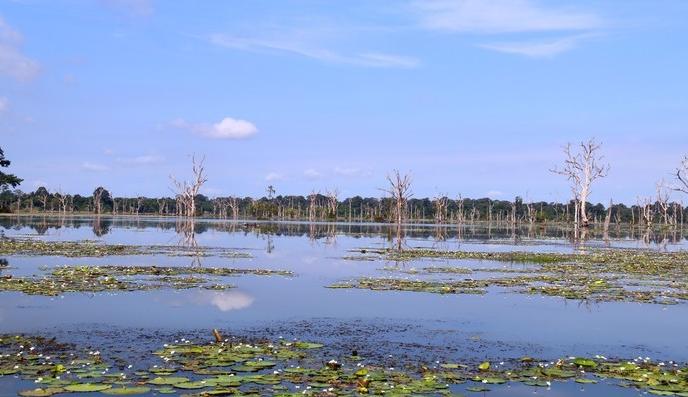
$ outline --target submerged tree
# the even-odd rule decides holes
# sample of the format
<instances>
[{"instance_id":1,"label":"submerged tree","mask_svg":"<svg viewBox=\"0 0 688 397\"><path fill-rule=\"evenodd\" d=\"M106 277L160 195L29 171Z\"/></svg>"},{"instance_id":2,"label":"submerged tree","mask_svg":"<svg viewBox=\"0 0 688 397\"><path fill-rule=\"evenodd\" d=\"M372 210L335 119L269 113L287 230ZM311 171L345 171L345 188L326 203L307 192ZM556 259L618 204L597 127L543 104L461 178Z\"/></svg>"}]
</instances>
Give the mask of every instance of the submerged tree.
<instances>
[{"instance_id":1,"label":"submerged tree","mask_svg":"<svg viewBox=\"0 0 688 397\"><path fill-rule=\"evenodd\" d=\"M177 181L173 176L169 176L173 182L176 191L177 213L179 215L193 217L196 215L196 199L202 186L207 180L205 173L204 165L205 157L202 157L198 162L194 156L192 156L192 168L193 178L192 182L185 181L181 182Z\"/></svg>"},{"instance_id":2,"label":"submerged tree","mask_svg":"<svg viewBox=\"0 0 688 397\"><path fill-rule=\"evenodd\" d=\"M591 192L591 187L593 182L598 179L607 176L610 166L601 163L604 157L598 154L601 145L593 138L585 142L580 143L578 152L573 152L571 143L567 144L564 148L565 157L563 168L556 167L550 171L565 176L570 183L576 210L576 220L580 219L580 223L584 228L589 226L586 208L587 200Z\"/></svg>"},{"instance_id":3,"label":"submerged tree","mask_svg":"<svg viewBox=\"0 0 688 397\"><path fill-rule=\"evenodd\" d=\"M688 154L682 160L680 166L676 170L675 177L679 185L675 187L675 190L688 194ZM1 149L0 152L1 155Z\"/></svg>"},{"instance_id":4,"label":"submerged tree","mask_svg":"<svg viewBox=\"0 0 688 397\"><path fill-rule=\"evenodd\" d=\"M19 185L24 179L19 178L12 174L7 174L0 171L0 191L8 187L15 187ZM0 146L0 167L4 168L10 166L11 162L12 161L5 159L4 152Z\"/></svg>"},{"instance_id":5,"label":"submerged tree","mask_svg":"<svg viewBox=\"0 0 688 397\"><path fill-rule=\"evenodd\" d=\"M94 190L93 194L93 198L94 212L97 214L101 214L103 211L103 205L105 201L110 201L110 193L106 189L100 186Z\"/></svg>"},{"instance_id":6,"label":"submerged tree","mask_svg":"<svg viewBox=\"0 0 688 397\"><path fill-rule=\"evenodd\" d=\"M412 197L413 193L411 191L411 178L409 174L405 174L403 178L398 170L394 170L392 174L387 176L387 180L389 183L389 188L380 189L389 194L393 204L393 219L397 225L401 225L406 215L406 211L408 200Z\"/></svg>"},{"instance_id":7,"label":"submerged tree","mask_svg":"<svg viewBox=\"0 0 688 397\"><path fill-rule=\"evenodd\" d=\"M403 235L402 230L402 224L406 216L408 201L412 196L411 187L411 177L408 173L402 177L398 170L394 170L393 173L387 176L387 180L389 183L389 188L380 189L389 194L392 202L392 213L396 228L397 250L402 251L402 245Z\"/></svg>"}]
</instances>

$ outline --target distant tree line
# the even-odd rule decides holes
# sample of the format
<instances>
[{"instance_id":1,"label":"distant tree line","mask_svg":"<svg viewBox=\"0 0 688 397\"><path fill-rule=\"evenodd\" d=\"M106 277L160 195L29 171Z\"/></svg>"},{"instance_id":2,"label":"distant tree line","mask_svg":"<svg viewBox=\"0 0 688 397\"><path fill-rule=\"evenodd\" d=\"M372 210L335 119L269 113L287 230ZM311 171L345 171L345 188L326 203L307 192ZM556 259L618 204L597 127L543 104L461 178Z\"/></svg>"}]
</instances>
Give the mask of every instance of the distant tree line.
<instances>
[{"instance_id":1,"label":"distant tree line","mask_svg":"<svg viewBox=\"0 0 688 397\"><path fill-rule=\"evenodd\" d=\"M474 199L442 195L432 198L413 198L410 177L396 171L387 178L388 188L380 189L389 195L383 198L358 196L340 199L337 189L323 193L314 191L307 195L277 195L274 186L267 186L267 196L259 198L229 196L210 198L198 192L207 180L202 159L193 158L193 179L189 182L171 179L176 190L174 197L117 197L102 186L96 187L89 197L41 187L30 193L16 188L22 180L14 175L0 172L0 212L29 213L55 213L64 214L85 213L118 215L201 216L225 219L294 220L371 222L391 222L395 223L424 221L445 224L487 221L513 225L526 223L563 222L587 227L588 223L604 224L606 230L610 224L659 225L670 226L683 225L688 212L681 202L669 200L671 191L688 193L688 157L684 158L675 175L678 185L673 187L663 181L656 183L656 197L639 198L635 205L591 203L587 200L593 180L605 177L610 167L602 163L602 157L597 154L600 145L593 140L581 143L578 151L574 151L570 145L565 146L565 166L551 171L565 176L571 183L572 199L568 202L531 202L516 196L513 200ZM11 164L0 147L0 169Z\"/></svg>"},{"instance_id":2,"label":"distant tree line","mask_svg":"<svg viewBox=\"0 0 688 397\"><path fill-rule=\"evenodd\" d=\"M195 195L196 215L226 219L288 220L386 222L396 222L397 211L396 202L393 198L364 197L358 196L334 201L332 197L325 194L314 193L307 195L277 195L273 197L266 196L256 199L249 197L222 197L210 198L202 194ZM526 202L520 197L510 200L495 200L488 198L451 198L443 196L432 198L409 198L406 203L406 221L429 221L437 223L466 223L484 221L508 223L572 222L575 216L576 204L572 201L566 203L546 202ZM24 192L18 189L4 189L0 194L0 207L4 212L25 213L56 213L64 214L85 213L119 215L145 215L176 216L186 209L179 208L179 201L172 197L115 197L104 187L97 187L91 196L73 195L55 191L51 192L46 187L40 187L32 192ZM610 223L623 223L642 224L647 222L673 225L682 224L688 216L688 211L679 201L666 204L660 199L648 204L644 202L635 205L615 204L609 206L599 203L586 203L588 217L595 223L602 223L610 215Z\"/></svg>"}]
</instances>

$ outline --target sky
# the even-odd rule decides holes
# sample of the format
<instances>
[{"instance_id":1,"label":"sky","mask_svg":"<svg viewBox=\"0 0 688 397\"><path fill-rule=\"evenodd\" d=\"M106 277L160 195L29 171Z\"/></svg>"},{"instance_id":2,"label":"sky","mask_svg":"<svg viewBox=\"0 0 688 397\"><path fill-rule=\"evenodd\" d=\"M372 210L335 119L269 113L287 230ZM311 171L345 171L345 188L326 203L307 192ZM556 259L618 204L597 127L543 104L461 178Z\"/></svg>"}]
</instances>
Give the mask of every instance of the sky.
<instances>
[{"instance_id":1,"label":"sky","mask_svg":"<svg viewBox=\"0 0 688 397\"><path fill-rule=\"evenodd\" d=\"M412 174L414 197L487 197L511 200L516 194L528 200L563 201L571 196L566 180L548 171L563 161L562 145L597 138L611 172L592 189L591 201L632 203L655 192L655 184L662 179L670 180L688 146L688 1L418 0L305 0L199 1L111 0L0 0L0 145L12 163L10 171L25 179L20 189L30 192L39 186L88 195L100 184L118 196L171 195L170 175L190 180L191 156L204 157L208 180L202 192L210 196L262 196L270 184L281 194L305 194L337 188L342 196L381 196L387 174L394 169Z\"/></svg>"}]
</instances>

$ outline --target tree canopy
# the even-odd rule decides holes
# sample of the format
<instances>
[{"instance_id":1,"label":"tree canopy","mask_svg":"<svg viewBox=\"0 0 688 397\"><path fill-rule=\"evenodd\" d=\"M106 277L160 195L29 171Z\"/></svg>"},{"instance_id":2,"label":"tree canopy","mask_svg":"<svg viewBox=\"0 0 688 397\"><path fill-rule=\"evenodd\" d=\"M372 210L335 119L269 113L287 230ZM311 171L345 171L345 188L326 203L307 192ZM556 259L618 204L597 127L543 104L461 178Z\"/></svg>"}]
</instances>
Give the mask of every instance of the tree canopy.
<instances>
[{"instance_id":1,"label":"tree canopy","mask_svg":"<svg viewBox=\"0 0 688 397\"><path fill-rule=\"evenodd\" d=\"M6 189L8 187L16 187L24 180L12 174L5 173L0 170L0 190ZM0 146L0 167L7 167L11 164L10 160L7 160L4 155L4 152Z\"/></svg>"}]
</instances>

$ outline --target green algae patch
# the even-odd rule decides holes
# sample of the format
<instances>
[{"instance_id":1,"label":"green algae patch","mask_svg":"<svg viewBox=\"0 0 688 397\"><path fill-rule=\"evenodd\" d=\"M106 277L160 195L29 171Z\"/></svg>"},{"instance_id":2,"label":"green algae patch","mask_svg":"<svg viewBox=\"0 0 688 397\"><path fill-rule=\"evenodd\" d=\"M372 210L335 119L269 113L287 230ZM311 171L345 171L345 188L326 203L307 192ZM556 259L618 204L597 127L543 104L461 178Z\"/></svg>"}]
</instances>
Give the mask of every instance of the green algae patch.
<instances>
[{"instance_id":1,"label":"green algae patch","mask_svg":"<svg viewBox=\"0 0 688 397\"><path fill-rule=\"evenodd\" d=\"M381 291L403 291L445 294L476 294L485 293L492 287L505 289L509 292L601 302L624 301L667 305L688 302L688 252L663 252L623 249L599 249L573 254L525 252L490 252L446 251L423 249L411 249L399 252L394 250L361 250L367 254L375 253L382 259L405 261L439 258L446 259L523 263L523 267L491 267L471 268L448 266L422 267L384 267L382 271L413 275L414 279L393 277L365 278L331 284L329 288L351 288ZM457 279L459 274L470 274L471 278ZM432 275L444 275L450 278L439 280Z\"/></svg>"},{"instance_id":2,"label":"green algae patch","mask_svg":"<svg viewBox=\"0 0 688 397\"><path fill-rule=\"evenodd\" d=\"M232 289L232 285L218 282L221 278L246 275L265 276L293 276L292 272L281 270L228 268L218 267L185 267L177 266L173 267L157 266L62 266L44 270L48 272L41 276L16 277L10 276L0 277L0 291L11 291L20 292L31 295L41 295L54 296L70 292L114 292L141 291L167 288L172 289L179 289L200 288L214 290Z\"/></svg>"},{"instance_id":3,"label":"green algae patch","mask_svg":"<svg viewBox=\"0 0 688 397\"><path fill-rule=\"evenodd\" d=\"M46 241L37 239L15 238L0 237L0 255L54 256L75 257L97 257L131 255L163 255L175 257L179 256L200 257L218 256L228 258L252 258L248 253L217 247L189 247L174 245L147 245L143 246L116 244L107 244L95 241Z\"/></svg>"}]
</instances>

